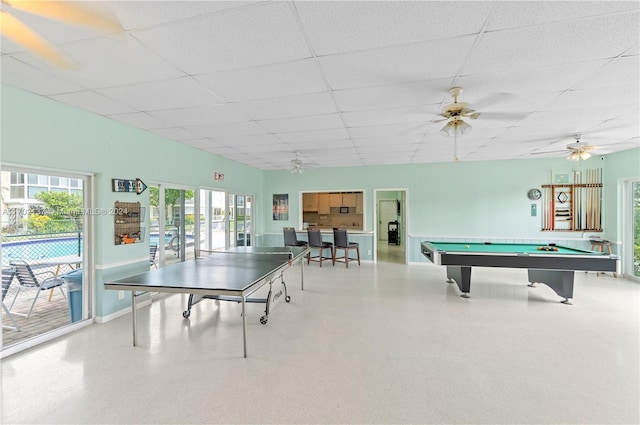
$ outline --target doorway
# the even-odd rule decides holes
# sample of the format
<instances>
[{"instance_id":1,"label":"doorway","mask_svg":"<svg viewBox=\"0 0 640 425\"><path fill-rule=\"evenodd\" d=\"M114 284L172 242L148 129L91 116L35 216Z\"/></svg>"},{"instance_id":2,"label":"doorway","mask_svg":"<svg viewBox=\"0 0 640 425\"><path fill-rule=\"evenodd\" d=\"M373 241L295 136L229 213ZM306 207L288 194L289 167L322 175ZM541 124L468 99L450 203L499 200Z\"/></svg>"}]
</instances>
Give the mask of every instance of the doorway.
<instances>
[{"instance_id":1,"label":"doorway","mask_svg":"<svg viewBox=\"0 0 640 425\"><path fill-rule=\"evenodd\" d=\"M393 263L406 264L406 213L406 189L384 189L384 190L374 190L375 206L375 242L376 250L375 261Z\"/></svg>"},{"instance_id":2,"label":"doorway","mask_svg":"<svg viewBox=\"0 0 640 425\"><path fill-rule=\"evenodd\" d=\"M229 194L228 198L229 224L229 239L231 247L242 246L252 246L252 236L251 238L252 229L253 195Z\"/></svg>"},{"instance_id":3,"label":"doorway","mask_svg":"<svg viewBox=\"0 0 640 425\"><path fill-rule=\"evenodd\" d=\"M92 248L88 243L92 238L86 236L93 230L91 212L97 210L89 204L92 179L89 175L69 174L41 169L35 170L19 167L3 167L1 172L2 190L2 242L1 251L3 275L2 344L2 356L39 344L59 335L89 324L93 309L91 289L92 275L82 270L90 270ZM51 290L41 291L31 286L34 280L40 282L45 280L56 285Z\"/></svg>"}]
</instances>

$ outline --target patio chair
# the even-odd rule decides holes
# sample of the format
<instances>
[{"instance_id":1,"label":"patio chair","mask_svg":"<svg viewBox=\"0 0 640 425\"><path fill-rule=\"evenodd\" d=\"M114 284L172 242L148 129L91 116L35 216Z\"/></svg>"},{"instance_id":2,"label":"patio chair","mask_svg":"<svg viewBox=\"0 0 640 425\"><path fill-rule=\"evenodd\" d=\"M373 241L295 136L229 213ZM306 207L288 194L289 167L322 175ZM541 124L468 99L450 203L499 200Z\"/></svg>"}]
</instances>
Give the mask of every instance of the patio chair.
<instances>
[{"instance_id":1,"label":"patio chair","mask_svg":"<svg viewBox=\"0 0 640 425\"><path fill-rule=\"evenodd\" d=\"M5 313L6 317L10 320L13 326L8 326L3 323L3 328L19 331L20 330L13 316L9 310L4 304L4 300L15 275L15 270L11 269L2 269L2 308Z\"/></svg>"},{"instance_id":2,"label":"patio chair","mask_svg":"<svg viewBox=\"0 0 640 425\"><path fill-rule=\"evenodd\" d=\"M26 315L21 313L12 313L29 318L32 312L39 295L41 292L53 289L57 287L66 300L66 296L62 288L64 284L64 280L51 271L46 271L38 273L34 273L30 265L22 260L12 261L11 264L15 269L15 275L20 285L12 302L9 310L12 309L18 296L23 289L34 289L36 293L28 313Z\"/></svg>"},{"instance_id":3,"label":"patio chair","mask_svg":"<svg viewBox=\"0 0 640 425\"><path fill-rule=\"evenodd\" d=\"M150 267L152 266L156 268L157 270L156 257L158 246L155 244L151 244L150 247Z\"/></svg>"}]
</instances>

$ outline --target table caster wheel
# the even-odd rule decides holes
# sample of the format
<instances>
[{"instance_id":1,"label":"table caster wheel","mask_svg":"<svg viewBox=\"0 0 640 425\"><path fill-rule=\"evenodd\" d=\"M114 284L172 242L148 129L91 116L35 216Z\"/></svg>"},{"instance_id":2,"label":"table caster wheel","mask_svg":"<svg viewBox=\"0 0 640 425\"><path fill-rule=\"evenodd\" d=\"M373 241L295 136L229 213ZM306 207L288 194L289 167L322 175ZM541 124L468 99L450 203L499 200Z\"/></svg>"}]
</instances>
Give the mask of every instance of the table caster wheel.
<instances>
[{"instance_id":1,"label":"table caster wheel","mask_svg":"<svg viewBox=\"0 0 640 425\"><path fill-rule=\"evenodd\" d=\"M266 316L262 316L260 319L260 323L262 324L266 324L268 321L268 317Z\"/></svg>"},{"instance_id":2,"label":"table caster wheel","mask_svg":"<svg viewBox=\"0 0 640 425\"><path fill-rule=\"evenodd\" d=\"M291 298L291 297L287 295L285 298L285 300L288 304L290 302Z\"/></svg>"},{"instance_id":3,"label":"table caster wheel","mask_svg":"<svg viewBox=\"0 0 640 425\"><path fill-rule=\"evenodd\" d=\"M185 319L188 319L190 316L190 311L188 310L186 311L184 311L183 314L182 314Z\"/></svg>"}]
</instances>

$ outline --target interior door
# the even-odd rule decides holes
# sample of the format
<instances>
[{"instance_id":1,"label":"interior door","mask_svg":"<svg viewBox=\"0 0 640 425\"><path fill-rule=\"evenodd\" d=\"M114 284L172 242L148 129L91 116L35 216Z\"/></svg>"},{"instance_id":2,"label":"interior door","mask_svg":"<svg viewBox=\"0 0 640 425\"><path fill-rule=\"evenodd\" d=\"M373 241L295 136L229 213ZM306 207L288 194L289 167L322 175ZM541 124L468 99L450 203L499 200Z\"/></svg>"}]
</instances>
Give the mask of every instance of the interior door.
<instances>
[{"instance_id":1,"label":"interior door","mask_svg":"<svg viewBox=\"0 0 640 425\"><path fill-rule=\"evenodd\" d=\"M380 200L379 203L378 226L378 240L384 241L388 241L388 223L397 220L397 200Z\"/></svg>"}]
</instances>

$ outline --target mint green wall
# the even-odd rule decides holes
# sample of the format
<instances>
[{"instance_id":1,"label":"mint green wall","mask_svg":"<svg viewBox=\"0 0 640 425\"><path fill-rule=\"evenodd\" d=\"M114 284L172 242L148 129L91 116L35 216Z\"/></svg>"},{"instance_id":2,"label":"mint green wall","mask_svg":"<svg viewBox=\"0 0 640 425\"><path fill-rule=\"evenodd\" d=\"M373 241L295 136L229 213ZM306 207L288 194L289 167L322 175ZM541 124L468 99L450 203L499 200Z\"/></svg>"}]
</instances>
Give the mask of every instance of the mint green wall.
<instances>
[{"instance_id":1,"label":"mint green wall","mask_svg":"<svg viewBox=\"0 0 640 425\"><path fill-rule=\"evenodd\" d=\"M262 193L263 171L194 149L172 141L81 110L36 96L11 87L2 86L1 97L2 104L1 157L2 163L95 174L95 208L113 208L114 201L139 202L147 208L149 204L148 191L141 195L117 193L111 191L111 178L139 178L146 183L157 182L192 187L214 188L231 192L254 194L260 200ZM132 272L148 269L148 247L144 244L114 245L113 216L96 216L95 250L97 316L107 315L122 308L130 300L118 301L115 291L103 291L101 283L115 276L121 277ZM214 181L213 172L226 174L223 182ZM136 259L140 259L137 265L131 265Z\"/></svg>"},{"instance_id":2,"label":"mint green wall","mask_svg":"<svg viewBox=\"0 0 640 425\"><path fill-rule=\"evenodd\" d=\"M453 237L470 238L537 239L544 240L581 239L593 232L541 232L542 200L532 201L526 197L528 190L552 182L552 174L570 174L574 170L603 167L605 177L603 224L607 237L614 239L617 226L616 179L625 176L638 175L638 148L610 156L604 162L596 155L587 161L573 162L564 158L499 161L468 161L407 165L309 169L299 176L285 171L266 171L265 195L270 198L273 193L288 193L290 197L290 220L286 222L266 220L265 233L281 234L283 226L298 226L300 210L299 191L318 190L364 190L366 203L365 230L373 231L373 189L407 188L407 222L409 238L410 261L423 261L419 253L419 241L429 238ZM537 204L537 216L530 217L531 204Z\"/></svg>"},{"instance_id":3,"label":"mint green wall","mask_svg":"<svg viewBox=\"0 0 640 425\"><path fill-rule=\"evenodd\" d=\"M301 191L363 190L365 198L365 230L373 231L374 189L407 189L406 207L410 260L420 261L419 242L425 237L483 237L531 239L581 238L582 234L571 232L541 232L541 201L529 201L526 196L527 190L551 182L551 173L570 173L575 168L604 168L605 181L603 218L606 238L614 239L618 231L617 186L619 179L638 176L640 149L609 155L603 162L598 155L587 161L569 162L563 158L421 164L411 165L307 169L300 175L285 171L263 171L212 155L86 112L2 85L1 159L5 163L89 173L96 175L95 208L111 208L116 200L136 202L148 207L148 195L118 194L111 191L111 178L140 178L147 183L158 182L193 187L201 187L256 195L257 205L255 224L258 240L281 241L282 226L299 226ZM96 282L97 316L108 315L126 306L129 300L117 301L115 291L102 291L102 282L146 269L147 247L138 245L118 246L113 245L113 217L99 215L96 219ZM271 200L275 193L289 193L290 220L272 221ZM225 173L225 182L214 182L213 172ZM530 217L530 206L534 202L538 207L538 217ZM141 262L132 265L132 258Z\"/></svg>"}]
</instances>

